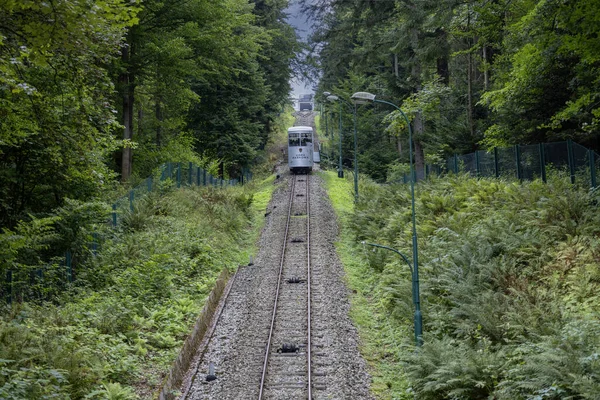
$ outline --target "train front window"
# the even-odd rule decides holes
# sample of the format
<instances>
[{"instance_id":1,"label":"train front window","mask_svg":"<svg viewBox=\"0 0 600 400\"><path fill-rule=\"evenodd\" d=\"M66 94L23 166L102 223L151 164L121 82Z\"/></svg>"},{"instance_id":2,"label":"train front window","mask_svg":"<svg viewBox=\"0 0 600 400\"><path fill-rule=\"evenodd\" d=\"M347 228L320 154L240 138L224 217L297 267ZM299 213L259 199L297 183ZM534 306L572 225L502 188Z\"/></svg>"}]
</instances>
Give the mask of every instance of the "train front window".
<instances>
[{"instance_id":1,"label":"train front window","mask_svg":"<svg viewBox=\"0 0 600 400\"><path fill-rule=\"evenodd\" d=\"M296 146L294 147L300 146L300 134L298 133L289 133L289 146Z\"/></svg>"},{"instance_id":2,"label":"train front window","mask_svg":"<svg viewBox=\"0 0 600 400\"><path fill-rule=\"evenodd\" d=\"M304 132L302 133L301 134L301 146L306 146L312 143L312 134L309 132Z\"/></svg>"}]
</instances>

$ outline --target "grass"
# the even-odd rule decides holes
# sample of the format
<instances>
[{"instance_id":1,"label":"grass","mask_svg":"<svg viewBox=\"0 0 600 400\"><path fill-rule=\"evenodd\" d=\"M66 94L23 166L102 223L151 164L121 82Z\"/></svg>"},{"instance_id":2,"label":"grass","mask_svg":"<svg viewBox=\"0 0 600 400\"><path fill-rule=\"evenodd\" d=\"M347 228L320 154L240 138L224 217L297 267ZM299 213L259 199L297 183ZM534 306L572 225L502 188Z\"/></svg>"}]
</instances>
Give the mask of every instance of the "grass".
<instances>
[{"instance_id":1,"label":"grass","mask_svg":"<svg viewBox=\"0 0 600 400\"><path fill-rule=\"evenodd\" d=\"M339 179L335 171L319 173L326 183L327 190L340 224L340 239L336 244L337 251L344 266L346 274L347 285L352 292L350 316L357 327L359 332L361 343L360 351L367 362L372 380L371 391L379 399L413 399L412 395L407 391L408 385L399 356L402 346L406 345L407 339L411 333L405 329L390 324L386 309L378 299L377 280L372 271L358 256L357 252L361 250L353 239L353 235L348 228L347 222L354 208L353 183L348 179Z\"/></svg>"},{"instance_id":2,"label":"grass","mask_svg":"<svg viewBox=\"0 0 600 400\"><path fill-rule=\"evenodd\" d=\"M248 262L249 256L256 253L258 236L264 223L264 213L274 187L273 176L243 186L225 189L207 188L189 188L167 192L163 195L154 194L140 199L133 213L125 216L119 230L108 229L101 234L103 238L98 255L77 266L75 284L50 303L21 302L0 311L0 398L13 399L79 398L94 399L117 398L121 399L152 398L177 355L184 339L196 320L220 271Z\"/></svg>"}]
</instances>

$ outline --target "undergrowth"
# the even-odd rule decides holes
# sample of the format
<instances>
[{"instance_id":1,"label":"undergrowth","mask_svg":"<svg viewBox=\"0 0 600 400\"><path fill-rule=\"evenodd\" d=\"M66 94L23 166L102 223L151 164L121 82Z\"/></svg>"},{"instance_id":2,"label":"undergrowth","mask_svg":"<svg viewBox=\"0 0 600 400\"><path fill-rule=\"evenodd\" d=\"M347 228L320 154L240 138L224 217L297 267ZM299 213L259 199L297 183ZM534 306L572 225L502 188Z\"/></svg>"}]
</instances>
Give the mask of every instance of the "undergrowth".
<instances>
[{"instance_id":1,"label":"undergrowth","mask_svg":"<svg viewBox=\"0 0 600 400\"><path fill-rule=\"evenodd\" d=\"M391 246L410 256L412 252L410 197L408 185L378 185L361 180L360 200L351 212L350 183L327 174L326 178L332 199L344 225L339 249L348 272L350 286L358 292L353 301L353 315L360 329L365 354L373 368L373 390L378 398L391 399L600 399L600 294L600 217L597 193L573 186L564 177L554 176L546 185L539 181L521 183L464 176L445 177L418 184L416 194L417 225L419 248L421 301L424 323L424 346L419 349L414 348L411 279L407 266L393 253L382 250L368 251L359 242L366 241Z\"/></svg>"},{"instance_id":2,"label":"undergrowth","mask_svg":"<svg viewBox=\"0 0 600 400\"><path fill-rule=\"evenodd\" d=\"M0 399L120 399L153 398L201 310L217 276L223 268L234 268L243 263L256 251L255 245L263 220L262 216L273 189L272 177L264 181L229 189L193 188L153 193L137 201L134 211L125 216L116 230L103 224L94 226L102 240L95 257L88 253L76 267L74 282L44 293L41 289L49 287L48 283L32 291L35 296L13 300L13 304L3 306L0 313ZM36 255L48 248L47 244L61 236L60 224L68 220L63 213L14 232L6 231L0 236L2 268L22 269L26 278L31 271L48 271L35 263L42 259ZM109 210L96 206L94 220L107 221ZM74 235L88 238L92 228L82 222ZM40 273L40 281L47 276Z\"/></svg>"}]
</instances>

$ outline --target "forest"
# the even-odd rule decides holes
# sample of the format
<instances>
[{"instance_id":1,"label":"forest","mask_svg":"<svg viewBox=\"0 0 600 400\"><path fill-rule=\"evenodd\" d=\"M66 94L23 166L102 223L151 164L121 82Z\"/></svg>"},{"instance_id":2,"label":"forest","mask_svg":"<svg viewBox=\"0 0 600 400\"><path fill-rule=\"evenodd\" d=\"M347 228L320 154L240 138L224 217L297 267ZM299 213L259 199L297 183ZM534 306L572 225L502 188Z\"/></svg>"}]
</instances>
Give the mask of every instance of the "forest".
<instances>
[{"instance_id":1,"label":"forest","mask_svg":"<svg viewBox=\"0 0 600 400\"><path fill-rule=\"evenodd\" d=\"M250 166L266 143L275 119L288 101L292 61L299 47L294 30L284 20L285 0L243 1L173 0L165 1L87 0L17 1L9 0L0 2L0 226L11 228L30 214L48 213L64 204L64 199L87 201L114 189L117 182L131 182L147 176L162 163L191 161L201 165L215 164L219 175L235 178L241 174L241 169Z\"/></svg>"},{"instance_id":2,"label":"forest","mask_svg":"<svg viewBox=\"0 0 600 400\"><path fill-rule=\"evenodd\" d=\"M452 173L417 184L416 203L423 286L424 346L414 351L410 278L404 264L386 253L366 251L361 241L385 244L410 254L410 196L406 185L391 184L408 171L408 130L402 114L384 104L350 106L351 95L362 90L401 107L412 127L417 171L427 164L444 165L447 156L503 147L571 140L594 151L600 151L600 2L591 0L500 0L459 2L454 0L299 0L313 25L308 43L302 43L286 20L287 0L0 0L0 399L124 399L153 398L221 270L246 262L253 253L275 181L269 149L276 140L285 143L285 128L291 125L290 78L300 76L315 85L325 180L340 221L339 250L353 295L352 316L360 331L364 355L371 369L373 394L382 399L599 399L599 267L598 192L580 179L574 185L562 170L549 171L548 182L482 178ZM119 215L119 224L111 225L111 203L125 199L129 190L164 172L156 169L166 162L196 165L223 179L236 179L251 168L259 179L226 190L210 187L176 190L178 181L156 179L152 192ZM341 133L343 167L352 169L355 154L360 168L360 199L353 198L350 172L344 180L333 176ZM326 91L348 102L350 107L325 100ZM356 155L351 134L355 115L358 134Z\"/></svg>"},{"instance_id":3,"label":"forest","mask_svg":"<svg viewBox=\"0 0 600 400\"><path fill-rule=\"evenodd\" d=\"M1 0L0 5L0 399L118 399L151 398L160 387L219 272L247 260L257 234L255 217L268 198L270 186L248 185L222 190L208 187L176 192L175 174L160 181L160 165L195 165L224 180L233 180L261 167L268 141L282 130L282 113L289 103L290 79L299 44L294 30L285 20L286 0ZM126 199L130 189L146 184L146 177L156 177L151 193L119 212L118 225L111 226L111 204Z\"/></svg>"},{"instance_id":4,"label":"forest","mask_svg":"<svg viewBox=\"0 0 600 400\"><path fill-rule=\"evenodd\" d=\"M315 29L311 38L312 55L307 56L307 73L318 77L317 98L321 99L329 127L337 131L338 104L327 103L322 93L331 92L348 101L354 92L366 91L400 106L412 123L417 168L422 171L424 164L440 164L447 156L518 144L534 144L569 139L598 152L600 112L600 41L598 37L600 15L598 2L585 0L449 1L414 0L408 1L324 0L302 3L315 20ZM384 181L408 161L407 131L404 119L389 106L357 106L359 162L361 170L380 181ZM343 107L344 121L343 164L351 168L353 151L351 108Z\"/></svg>"}]
</instances>

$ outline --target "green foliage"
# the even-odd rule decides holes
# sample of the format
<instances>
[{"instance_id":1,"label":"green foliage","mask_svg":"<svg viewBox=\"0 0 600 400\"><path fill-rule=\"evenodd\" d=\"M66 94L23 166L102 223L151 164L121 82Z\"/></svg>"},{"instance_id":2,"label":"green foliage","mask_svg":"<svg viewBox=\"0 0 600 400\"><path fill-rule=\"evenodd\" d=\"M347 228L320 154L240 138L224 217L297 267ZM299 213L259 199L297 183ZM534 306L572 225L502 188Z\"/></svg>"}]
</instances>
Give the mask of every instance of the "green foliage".
<instances>
[{"instance_id":1,"label":"green foliage","mask_svg":"<svg viewBox=\"0 0 600 400\"><path fill-rule=\"evenodd\" d=\"M389 245L408 255L412 253L409 185L377 186L365 181L361 182L361 199L343 222L351 232L352 246L342 248L344 253L352 253L348 267L350 274L367 269L370 294L379 301L365 307L386 316L393 328L405 332L395 352L411 389L419 399L590 399L598 397L598 315L600 279L597 270L599 217L594 193L570 185L568 179L554 173L546 185L541 182L517 183L458 176L419 183L416 194L417 226L419 245L421 300L424 323L424 346L415 353L412 348L413 311L410 274L402 261L392 253L368 252L357 243L364 241ZM375 359L376 376L385 373L386 359ZM367 329L367 342L378 340L378 334ZM364 284L352 281L355 290Z\"/></svg>"},{"instance_id":2,"label":"green foliage","mask_svg":"<svg viewBox=\"0 0 600 400\"><path fill-rule=\"evenodd\" d=\"M311 2L306 0L302 2L316 20L316 30L311 39L316 55L320 93L330 91L346 99L353 92L339 89L351 87L355 91L371 92L381 99L400 105L412 123L417 169L421 168L424 159L444 159L452 154L470 153L477 149L571 139L597 149L599 115L598 26L599 5L596 1L578 0L563 2L546 0L453 1L372 2L361 0L326 2ZM389 166L407 161L406 123L399 113L377 105L372 115L359 115L359 163L362 169L381 182ZM385 117L388 136L378 133ZM344 148L343 155L352 154L352 148ZM388 134L404 140L390 141Z\"/></svg>"},{"instance_id":3,"label":"green foliage","mask_svg":"<svg viewBox=\"0 0 600 400\"><path fill-rule=\"evenodd\" d=\"M113 85L104 66L116 57L124 29L134 23L138 8L135 3L116 0L97 1L92 8L85 0L68 1L62 0L51 2L26 1L4 2L0 6L0 111L0 205L0 225L12 227L29 213L45 212L62 204L65 197L87 200L101 192L115 176L105 165L105 158L117 145L110 135L118 127L110 100Z\"/></svg>"},{"instance_id":4,"label":"green foliage","mask_svg":"<svg viewBox=\"0 0 600 400\"><path fill-rule=\"evenodd\" d=\"M117 229L107 228L98 230L102 239L96 256L81 258L75 269L77 279L71 285L56 285L52 297L53 303L35 300L39 297L23 295L23 303L15 298L12 307L4 307L0 315L0 397L10 399L70 398L103 399L131 399L156 391L199 313L220 269L246 262L252 252L263 220L264 208L273 188L272 179L230 189L194 188L166 192L161 196L152 194L137 201L134 210ZM94 203L69 202L55 217L20 224L14 231L5 231L0 237L3 245L2 266L32 271L46 264L40 258L50 243L77 242L84 239L98 217L105 216L106 209Z\"/></svg>"}]
</instances>

